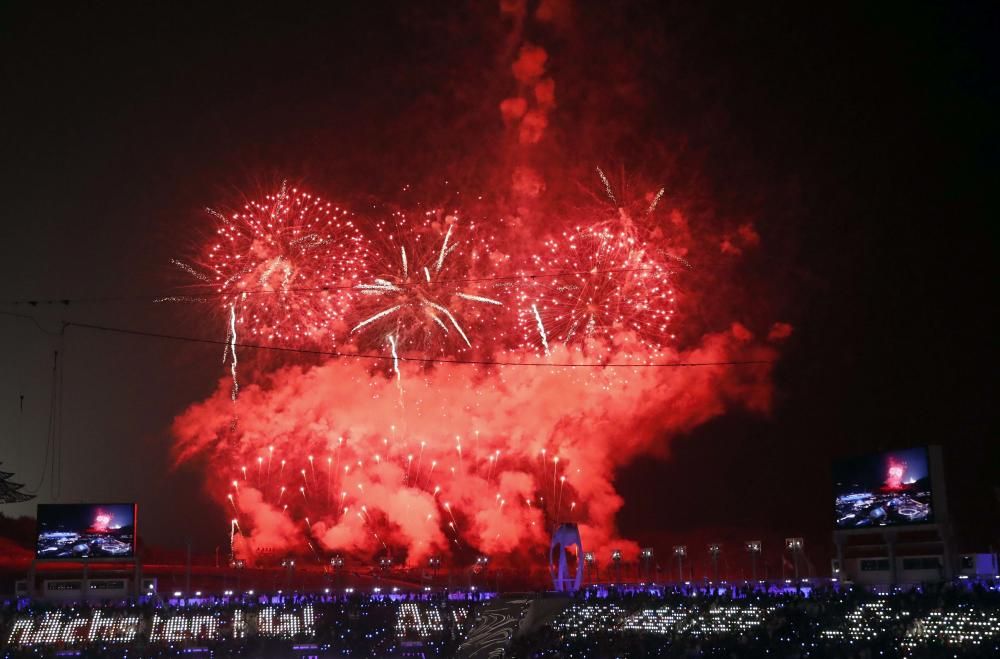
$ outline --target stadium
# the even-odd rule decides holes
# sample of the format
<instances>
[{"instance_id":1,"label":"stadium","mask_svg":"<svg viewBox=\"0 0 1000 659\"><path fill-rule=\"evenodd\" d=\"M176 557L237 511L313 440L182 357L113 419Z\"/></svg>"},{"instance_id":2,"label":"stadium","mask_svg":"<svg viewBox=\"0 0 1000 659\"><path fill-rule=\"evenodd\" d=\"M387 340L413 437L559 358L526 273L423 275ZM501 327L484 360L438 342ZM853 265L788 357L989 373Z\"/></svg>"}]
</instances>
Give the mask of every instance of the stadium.
<instances>
[{"instance_id":1,"label":"stadium","mask_svg":"<svg viewBox=\"0 0 1000 659\"><path fill-rule=\"evenodd\" d=\"M684 561L695 548L674 546L677 573L664 576L652 547L628 557L616 549L603 562L586 549L578 525L566 522L553 528L548 555L549 588L538 588L527 568L505 578L484 554L462 568L432 556L424 567L396 566L386 555L366 566L337 554L325 563L286 556L274 567L228 555L228 567L142 565L131 541L138 517L135 505L48 504L38 508L38 547L27 579L16 582L17 597L6 605L2 630L6 656L187 656L309 657L674 656L753 656L767 652L821 657L860 652L890 656L993 656L1000 651L1000 586L995 555L956 555L950 545L939 447L916 448L845 459L834 464L833 526L837 555L827 576L800 572L803 538L786 538L783 554L793 562L787 578L735 579L719 570L720 542L708 545L712 576L685 578ZM891 518L873 502L875 490L925 489L932 516ZM845 500L865 503L868 524L842 514ZM742 547L754 573L765 546L757 539ZM126 543L127 552L106 551L111 542ZM938 536L937 552L927 552L931 535ZM877 541L883 554L870 553Z\"/></svg>"}]
</instances>

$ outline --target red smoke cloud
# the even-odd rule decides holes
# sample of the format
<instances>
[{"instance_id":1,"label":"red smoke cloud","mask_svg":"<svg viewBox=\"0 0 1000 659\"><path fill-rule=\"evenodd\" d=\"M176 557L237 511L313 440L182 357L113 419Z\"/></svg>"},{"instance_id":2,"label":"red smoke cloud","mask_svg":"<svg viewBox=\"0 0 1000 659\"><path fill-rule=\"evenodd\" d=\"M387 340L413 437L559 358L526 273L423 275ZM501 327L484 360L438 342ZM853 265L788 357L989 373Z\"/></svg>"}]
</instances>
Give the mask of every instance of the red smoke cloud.
<instances>
[{"instance_id":1,"label":"red smoke cloud","mask_svg":"<svg viewBox=\"0 0 1000 659\"><path fill-rule=\"evenodd\" d=\"M648 452L662 449L673 435L685 432L735 406L765 413L771 400L768 366L652 367L424 366L403 364L399 379L357 359L338 359L313 367L286 367L245 386L234 407L226 380L213 397L186 410L174 423L179 462L203 454L220 472L209 487L221 502L231 495L249 549L302 550L306 545L369 556L387 549L415 564L433 553L475 551L500 557L534 552L545 540L553 521L579 521L587 549L635 548L616 534L614 518L622 503L613 486L615 469ZM774 358L773 350L758 345L741 325L729 331L705 336L699 346L679 354L668 350L665 361L702 362ZM582 352L555 346L551 361L568 365L588 360ZM611 362L622 361L632 337L624 333L612 347ZM499 360L530 363L535 357L521 353L496 355ZM247 466L233 485L228 474L233 465ZM606 346L590 345L586 352L600 354Z\"/></svg>"}]
</instances>

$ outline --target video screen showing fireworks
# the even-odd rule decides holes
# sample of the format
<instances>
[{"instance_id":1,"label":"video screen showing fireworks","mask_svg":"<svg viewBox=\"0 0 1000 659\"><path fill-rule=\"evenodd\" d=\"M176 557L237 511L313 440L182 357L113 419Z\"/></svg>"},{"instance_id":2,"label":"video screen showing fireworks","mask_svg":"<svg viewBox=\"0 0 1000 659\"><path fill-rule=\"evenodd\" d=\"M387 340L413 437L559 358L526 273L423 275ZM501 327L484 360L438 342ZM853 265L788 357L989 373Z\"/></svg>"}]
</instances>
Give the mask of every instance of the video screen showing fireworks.
<instances>
[{"instance_id":1,"label":"video screen showing fireworks","mask_svg":"<svg viewBox=\"0 0 1000 659\"><path fill-rule=\"evenodd\" d=\"M928 452L926 446L849 458L835 462L833 469L835 496L835 524L837 529L848 529L932 522L932 491L930 479Z\"/></svg>"},{"instance_id":2,"label":"video screen showing fireworks","mask_svg":"<svg viewBox=\"0 0 1000 659\"><path fill-rule=\"evenodd\" d=\"M135 504L124 504L39 504L37 514L38 530L36 556L40 559L123 558L134 557L136 508Z\"/></svg>"}]
</instances>

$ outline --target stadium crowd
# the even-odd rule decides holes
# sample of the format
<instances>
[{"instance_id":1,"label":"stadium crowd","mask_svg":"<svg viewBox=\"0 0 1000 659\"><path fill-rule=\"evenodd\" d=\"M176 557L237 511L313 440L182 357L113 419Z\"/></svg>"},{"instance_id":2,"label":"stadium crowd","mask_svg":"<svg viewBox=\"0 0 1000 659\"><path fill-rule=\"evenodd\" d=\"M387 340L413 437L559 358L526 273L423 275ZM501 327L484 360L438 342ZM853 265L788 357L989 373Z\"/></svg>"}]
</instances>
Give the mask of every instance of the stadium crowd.
<instances>
[{"instance_id":1,"label":"stadium crowd","mask_svg":"<svg viewBox=\"0 0 1000 659\"><path fill-rule=\"evenodd\" d=\"M1000 588L991 585L929 587L880 595L858 588L817 588L810 591L700 588L644 590L586 590L569 599L540 594L523 599L548 603L544 606L526 605L508 627L512 637L504 657L765 657L858 659L1000 657ZM363 657L420 656L456 657L475 649L460 646L490 610L489 600L459 600L422 594L390 598L358 593L347 596L296 596L279 603L263 598L247 601L205 601L180 605L151 601L93 608L84 606L21 606L9 602L0 612L4 657L74 656L95 657L200 655L258 657L354 656ZM94 633L95 613L106 627ZM82 630L69 642L71 629Z\"/></svg>"}]
</instances>

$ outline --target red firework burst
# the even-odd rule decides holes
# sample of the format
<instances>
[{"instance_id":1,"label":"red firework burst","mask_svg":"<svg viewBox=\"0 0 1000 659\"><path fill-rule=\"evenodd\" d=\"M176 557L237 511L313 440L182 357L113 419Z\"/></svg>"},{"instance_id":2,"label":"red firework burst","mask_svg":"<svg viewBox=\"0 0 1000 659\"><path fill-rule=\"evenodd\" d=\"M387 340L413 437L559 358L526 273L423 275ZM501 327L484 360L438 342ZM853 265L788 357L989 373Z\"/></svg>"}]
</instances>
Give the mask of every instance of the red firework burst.
<instances>
[{"instance_id":1,"label":"red firework burst","mask_svg":"<svg viewBox=\"0 0 1000 659\"><path fill-rule=\"evenodd\" d=\"M411 214L400 211L393 212L389 219L375 223L372 233L372 261L369 267L370 277L356 286L355 306L351 313L351 333L357 336L360 344L383 348L388 344L398 349L420 349L427 353L464 352L490 344L493 337L479 333L487 321L498 317L505 305L505 293L495 279L496 268L507 258L496 250L493 236L478 223L459 218L458 213L435 210Z\"/></svg>"},{"instance_id":2,"label":"red firework burst","mask_svg":"<svg viewBox=\"0 0 1000 659\"><path fill-rule=\"evenodd\" d=\"M330 343L346 332L343 317L367 258L366 246L350 211L308 193L282 185L279 191L258 201L248 201L240 211L228 213L210 212L218 220L217 237L191 268L182 266L218 295L227 314L232 314L241 335L291 345Z\"/></svg>"},{"instance_id":3,"label":"red firework burst","mask_svg":"<svg viewBox=\"0 0 1000 659\"><path fill-rule=\"evenodd\" d=\"M627 334L642 348L643 357L650 359L657 357L662 347L674 338L672 326L675 312L676 293L667 259L626 229L604 223L589 227L576 229L545 241L543 253L532 256L532 284L521 287L520 324L525 344L546 353L554 343L586 345L589 339L597 339L601 350L609 351L628 339Z\"/></svg>"}]
</instances>

